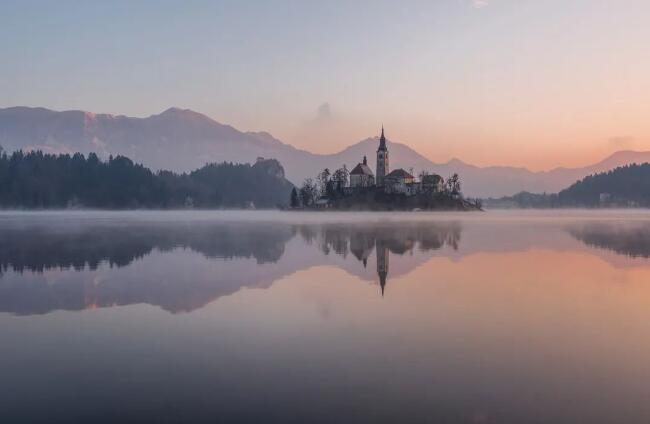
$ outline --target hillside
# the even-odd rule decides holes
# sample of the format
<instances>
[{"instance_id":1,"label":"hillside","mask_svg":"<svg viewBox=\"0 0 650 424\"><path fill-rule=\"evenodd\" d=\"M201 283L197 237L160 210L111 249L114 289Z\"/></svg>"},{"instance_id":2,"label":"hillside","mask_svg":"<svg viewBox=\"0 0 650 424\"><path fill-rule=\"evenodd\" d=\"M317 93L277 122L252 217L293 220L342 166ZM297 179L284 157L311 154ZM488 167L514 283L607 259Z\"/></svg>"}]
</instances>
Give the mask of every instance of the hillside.
<instances>
[{"instance_id":1,"label":"hillside","mask_svg":"<svg viewBox=\"0 0 650 424\"><path fill-rule=\"evenodd\" d=\"M583 207L650 207L650 163L625 165L606 172L597 173L586 177L574 183L558 193L540 193L521 192L512 196L486 199L484 204L489 208L534 208Z\"/></svg>"},{"instance_id":2,"label":"hillside","mask_svg":"<svg viewBox=\"0 0 650 424\"><path fill-rule=\"evenodd\" d=\"M558 193L559 203L563 206L585 206L589 207L602 206L650 206L650 163L634 164L616 168L610 171L589 176L577 182Z\"/></svg>"},{"instance_id":3,"label":"hillside","mask_svg":"<svg viewBox=\"0 0 650 424\"><path fill-rule=\"evenodd\" d=\"M378 138L372 137L358 142L339 152L328 154L315 154L284 143L266 132L242 132L231 126L222 124L202 114L186 109L171 108L159 114L143 118L97 114L81 111L67 111L59 112L41 108L13 107L0 110L0 143L7 151L39 149L51 153L96 152L100 158L107 159L109 155L124 155L155 170L167 169L179 172L187 172L209 163L219 163L225 161L240 163L254 163L257 157L274 158L283 163L287 178L295 184L325 168L336 169L345 164L351 169L366 154L372 169ZM473 197L501 197L524 191L535 192L557 192L585 176L631 163L650 161L650 152L617 152L599 163L579 168L562 168L541 172L532 172L524 168L504 166L477 167L455 159L442 163L435 163L404 144L388 140L392 168L413 168L415 173L425 169L445 177L455 172L461 176L465 193Z\"/></svg>"},{"instance_id":4,"label":"hillside","mask_svg":"<svg viewBox=\"0 0 650 424\"><path fill-rule=\"evenodd\" d=\"M76 208L126 209L145 208L245 208L254 206L258 208L273 208L286 204L293 185L285 179L282 167L276 160L259 160L254 165L225 163L207 165L188 174L178 174L168 171L154 172L124 156L110 157L108 161L101 161L93 152L86 157L78 153L72 156L45 154L39 151L26 153L20 152L0 156L0 207L21 209Z\"/></svg>"}]
</instances>

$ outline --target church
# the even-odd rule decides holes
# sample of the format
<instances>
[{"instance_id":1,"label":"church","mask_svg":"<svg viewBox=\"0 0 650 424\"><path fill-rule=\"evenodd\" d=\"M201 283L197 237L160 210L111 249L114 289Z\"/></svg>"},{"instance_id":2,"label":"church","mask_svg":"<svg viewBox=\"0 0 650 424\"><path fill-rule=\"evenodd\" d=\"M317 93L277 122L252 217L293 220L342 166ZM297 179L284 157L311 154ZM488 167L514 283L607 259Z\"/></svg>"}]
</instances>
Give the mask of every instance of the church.
<instances>
[{"instance_id":1,"label":"church","mask_svg":"<svg viewBox=\"0 0 650 424\"><path fill-rule=\"evenodd\" d=\"M415 177L405 170L400 168L390 171L389 151L388 150L383 125L379 141L379 145L376 154L376 177L372 172L371 168L368 165L366 156L363 157L363 161L357 164L350 173L350 188L352 191L372 187L382 188L384 192L394 194L415 195L424 191L439 192L443 190L444 186L444 180L438 175L424 175L422 181L416 182Z\"/></svg>"}]
</instances>

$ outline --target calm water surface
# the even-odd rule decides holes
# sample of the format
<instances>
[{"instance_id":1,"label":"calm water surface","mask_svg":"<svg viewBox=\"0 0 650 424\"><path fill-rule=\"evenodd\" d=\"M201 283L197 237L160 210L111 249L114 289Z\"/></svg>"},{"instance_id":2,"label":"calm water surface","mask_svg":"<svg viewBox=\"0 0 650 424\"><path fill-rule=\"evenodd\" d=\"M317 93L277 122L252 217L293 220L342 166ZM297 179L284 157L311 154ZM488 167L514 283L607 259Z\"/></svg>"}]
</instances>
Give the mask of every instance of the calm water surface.
<instances>
[{"instance_id":1,"label":"calm water surface","mask_svg":"<svg viewBox=\"0 0 650 424\"><path fill-rule=\"evenodd\" d=\"M490 212L479 214L314 214L257 212L1 213L0 221L0 422L187 422L370 423L393 422L452 423L649 423L650 415L650 212Z\"/></svg>"}]
</instances>

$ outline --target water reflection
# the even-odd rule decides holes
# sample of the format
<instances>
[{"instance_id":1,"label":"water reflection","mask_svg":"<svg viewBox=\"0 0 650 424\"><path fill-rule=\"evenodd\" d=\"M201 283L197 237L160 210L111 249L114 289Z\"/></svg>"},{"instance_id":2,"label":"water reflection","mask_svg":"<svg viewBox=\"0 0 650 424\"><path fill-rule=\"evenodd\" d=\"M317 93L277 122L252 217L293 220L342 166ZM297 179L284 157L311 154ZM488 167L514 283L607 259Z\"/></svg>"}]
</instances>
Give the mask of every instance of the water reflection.
<instances>
[{"instance_id":1,"label":"water reflection","mask_svg":"<svg viewBox=\"0 0 650 424\"><path fill-rule=\"evenodd\" d=\"M312 223L217 221L172 221L164 222L121 219L104 220L52 225L43 220L0 225L0 311L21 315L42 314L57 310L80 310L143 303L159 306L172 313L194 311L221 297L230 295L244 288L268 288L277 280L298 271L320 265L334 265L363 280L376 283L381 296L385 295L390 279L410 272L437 254L454 259L483 252L521 251L534 248L559 249L593 247L606 249L624 256L650 258L650 225L644 221L637 222L579 221L564 225L541 223L462 222L457 220L391 221ZM568 234L581 244L576 245L563 237ZM460 237L464 231L469 241L463 244Z\"/></svg>"},{"instance_id":2,"label":"water reflection","mask_svg":"<svg viewBox=\"0 0 650 424\"><path fill-rule=\"evenodd\" d=\"M0 220L0 312L0 363L5 389L0 391L0 416L7 422L330 422L563 423L645 423L650 422L649 362L650 266L646 249L649 220L623 217L537 217L513 215L362 215L336 222L318 222L324 216L292 214L283 219L224 219L228 215L165 214L165 220L150 214L101 214L85 217L41 215ZM65 312L97 308L94 312Z\"/></svg>"},{"instance_id":3,"label":"water reflection","mask_svg":"<svg viewBox=\"0 0 650 424\"><path fill-rule=\"evenodd\" d=\"M461 233L461 224L457 222L439 223L417 223L352 224L324 225L316 227L310 226L301 226L299 232L307 243L314 243L316 239L323 254L328 255L333 252L345 258L351 253L365 268L374 249L376 253L376 264L377 278L383 297L389 272L391 254L402 256L408 253L413 254L416 249L421 253L440 249L446 245L457 251Z\"/></svg>"},{"instance_id":4,"label":"water reflection","mask_svg":"<svg viewBox=\"0 0 650 424\"><path fill-rule=\"evenodd\" d=\"M619 254L634 257L650 258L650 224L645 222L616 222L612 223L594 222L590 222L585 224L575 224L568 229L572 236L590 246L607 249Z\"/></svg>"},{"instance_id":5,"label":"water reflection","mask_svg":"<svg viewBox=\"0 0 650 424\"><path fill-rule=\"evenodd\" d=\"M153 250L168 251L178 248L188 248L211 258L233 259L254 257L258 263L275 262L282 256L286 242L295 234L291 227L273 225L253 226L234 223L227 225L191 224L132 224L126 223L109 225L51 226L41 223L37 225L19 228L0 227L0 266L2 271L11 270L19 272L26 270L40 272L53 268L97 269L102 262L119 267L127 266L135 260L150 254Z\"/></svg>"},{"instance_id":6,"label":"water reflection","mask_svg":"<svg viewBox=\"0 0 650 424\"><path fill-rule=\"evenodd\" d=\"M40 223L20 227L2 226L0 230L0 266L5 278L0 278L0 311L24 315L46 313L57 309L78 310L138 303L157 305L171 312L185 312L197 309L220 297L234 293L244 287L267 288L275 279L308 267L330 263L328 256L335 255L345 260L338 265L354 273L360 271L350 267L350 261L357 260L367 269L370 256L376 251L376 278L383 296L389 274L390 255L417 257L420 261L425 259L424 253L447 246L457 250L462 227L457 223L431 223L311 224L219 222L167 222L163 223L113 222L58 226ZM293 241L299 251L285 258L286 245ZM397 269L397 276L414 266L406 264ZM188 251L202 255L205 260L188 255Z\"/></svg>"}]
</instances>

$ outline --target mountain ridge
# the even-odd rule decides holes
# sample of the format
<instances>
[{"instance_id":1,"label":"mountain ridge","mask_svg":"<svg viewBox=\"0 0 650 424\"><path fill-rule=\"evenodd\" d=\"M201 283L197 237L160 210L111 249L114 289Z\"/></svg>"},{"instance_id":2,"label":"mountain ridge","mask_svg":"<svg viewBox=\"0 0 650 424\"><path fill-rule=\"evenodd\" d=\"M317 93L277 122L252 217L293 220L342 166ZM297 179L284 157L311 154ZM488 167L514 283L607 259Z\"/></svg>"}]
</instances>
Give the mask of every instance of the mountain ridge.
<instances>
[{"instance_id":1,"label":"mountain ridge","mask_svg":"<svg viewBox=\"0 0 650 424\"><path fill-rule=\"evenodd\" d=\"M313 177L324 168L336 169L346 164L350 169L367 156L373 170L378 137L369 137L331 154L313 153L284 142L265 131L242 131L193 110L171 107L160 113L144 117L133 117L75 110L57 111L41 107L14 106L0 109L0 143L7 151L39 149L51 153L95 152L101 156L123 154L154 169L168 169L181 172L187 172L211 162L233 162L252 163L259 157L278 159L285 168L288 179L298 185L305 177ZM539 192L557 192L585 176L635 162L650 162L650 152L639 152L628 150L615 152L597 163L583 167L573 168L562 167L541 171L531 171L526 168L503 165L480 167L455 158L439 163L432 161L407 145L387 139L392 168L412 168L415 173L425 170L437 173L445 177L455 172L460 175L466 195L481 197L497 197L511 195L520 191Z\"/></svg>"}]
</instances>

